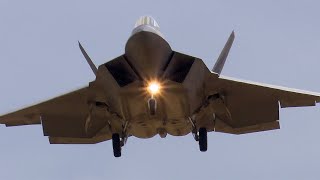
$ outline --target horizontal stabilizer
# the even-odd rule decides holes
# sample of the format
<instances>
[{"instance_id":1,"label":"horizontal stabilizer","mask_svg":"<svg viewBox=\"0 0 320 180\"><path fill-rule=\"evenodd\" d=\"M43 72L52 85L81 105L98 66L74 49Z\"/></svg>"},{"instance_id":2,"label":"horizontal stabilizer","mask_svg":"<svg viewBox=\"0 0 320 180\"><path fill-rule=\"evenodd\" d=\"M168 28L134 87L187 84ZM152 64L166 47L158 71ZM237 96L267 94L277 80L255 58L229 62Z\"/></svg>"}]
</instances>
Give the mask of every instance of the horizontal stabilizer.
<instances>
[{"instance_id":1,"label":"horizontal stabilizer","mask_svg":"<svg viewBox=\"0 0 320 180\"><path fill-rule=\"evenodd\" d=\"M79 47L81 51L88 63L95 75L97 74L97 67L96 67L91 59L84 49L79 41L78 40L79 46Z\"/></svg>"},{"instance_id":2,"label":"horizontal stabilizer","mask_svg":"<svg viewBox=\"0 0 320 180\"><path fill-rule=\"evenodd\" d=\"M233 30L231 34L228 39L228 40L225 45L216 62L212 70L214 72L218 74L220 74L223 68L229 52L230 50L235 37L234 31Z\"/></svg>"}]
</instances>

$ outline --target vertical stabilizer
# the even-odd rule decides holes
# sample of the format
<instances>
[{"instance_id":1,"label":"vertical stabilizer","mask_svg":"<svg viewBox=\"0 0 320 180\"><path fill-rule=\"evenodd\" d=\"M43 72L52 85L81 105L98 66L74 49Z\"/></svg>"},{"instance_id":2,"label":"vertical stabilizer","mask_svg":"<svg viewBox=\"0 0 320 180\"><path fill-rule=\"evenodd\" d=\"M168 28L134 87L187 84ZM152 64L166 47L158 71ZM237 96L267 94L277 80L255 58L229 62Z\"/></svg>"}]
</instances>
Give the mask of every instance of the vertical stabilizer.
<instances>
[{"instance_id":1,"label":"vertical stabilizer","mask_svg":"<svg viewBox=\"0 0 320 180\"><path fill-rule=\"evenodd\" d=\"M217 60L212 70L214 72L218 74L219 76L223 68L229 52L233 43L235 36L234 32L233 30L229 37L226 43Z\"/></svg>"},{"instance_id":2,"label":"vertical stabilizer","mask_svg":"<svg viewBox=\"0 0 320 180\"><path fill-rule=\"evenodd\" d=\"M79 47L82 53L87 61L87 62L91 68L94 74L96 75L97 73L97 67L96 67L91 59L84 49L79 41L78 40Z\"/></svg>"}]
</instances>

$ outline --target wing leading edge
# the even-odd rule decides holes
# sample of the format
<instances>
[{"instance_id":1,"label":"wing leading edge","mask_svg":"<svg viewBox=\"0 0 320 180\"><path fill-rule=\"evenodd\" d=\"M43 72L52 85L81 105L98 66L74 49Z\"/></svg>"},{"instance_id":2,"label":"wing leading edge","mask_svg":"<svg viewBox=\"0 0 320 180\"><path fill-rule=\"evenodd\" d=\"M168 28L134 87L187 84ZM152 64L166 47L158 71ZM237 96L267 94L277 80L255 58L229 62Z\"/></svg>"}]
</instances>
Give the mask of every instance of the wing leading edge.
<instances>
[{"instance_id":1,"label":"wing leading edge","mask_svg":"<svg viewBox=\"0 0 320 180\"><path fill-rule=\"evenodd\" d=\"M217 118L215 127L215 131L235 134L239 134L262 131L276 129L280 129L279 120L279 108L307 106L315 106L320 100L320 94L312 92L271 85L236 79L223 76L217 77L216 73L211 75L216 79L210 82L207 85L210 94L219 93L223 96L223 100L232 118Z\"/></svg>"},{"instance_id":2,"label":"wing leading edge","mask_svg":"<svg viewBox=\"0 0 320 180\"><path fill-rule=\"evenodd\" d=\"M31 125L32 124L41 124L41 116L49 114L52 115L61 115L62 117L66 115L69 116L73 116L76 114L82 114L79 116L83 116L87 110L87 101L86 97L87 87L85 87L69 93L56 97L47 101L36 104L20 110L16 111L0 116L0 123L9 126ZM75 108L69 108L73 106Z\"/></svg>"},{"instance_id":3,"label":"wing leading edge","mask_svg":"<svg viewBox=\"0 0 320 180\"><path fill-rule=\"evenodd\" d=\"M87 95L88 93L88 87L85 87L69 93L68 93L44 102L13 112L7 114L0 117L0 123L9 126L15 126L37 124L42 124L43 130L45 136L49 136L49 140L51 144L89 144L101 142L110 139L111 135L106 128L102 129L94 134L88 135L88 129L86 129L88 118L89 111Z\"/></svg>"}]
</instances>

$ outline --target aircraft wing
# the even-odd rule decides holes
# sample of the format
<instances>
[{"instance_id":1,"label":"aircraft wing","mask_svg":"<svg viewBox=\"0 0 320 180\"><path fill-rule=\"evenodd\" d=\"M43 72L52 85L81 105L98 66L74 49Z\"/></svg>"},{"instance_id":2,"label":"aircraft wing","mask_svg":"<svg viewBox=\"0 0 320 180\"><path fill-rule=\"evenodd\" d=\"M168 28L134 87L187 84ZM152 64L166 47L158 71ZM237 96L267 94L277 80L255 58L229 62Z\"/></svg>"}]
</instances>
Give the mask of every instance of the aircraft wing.
<instances>
[{"instance_id":1,"label":"aircraft wing","mask_svg":"<svg viewBox=\"0 0 320 180\"><path fill-rule=\"evenodd\" d=\"M87 88L82 88L77 90L60 96L38 104L30 106L26 108L0 116L0 123L9 126L31 125L32 124L41 124L41 120L40 116L50 114L48 115L62 116L60 117L67 116L82 116L88 111L86 94Z\"/></svg>"},{"instance_id":2,"label":"aircraft wing","mask_svg":"<svg viewBox=\"0 0 320 180\"><path fill-rule=\"evenodd\" d=\"M317 102L320 102L320 94L316 93L276 86L260 83L258 83L220 76L214 81L208 84L209 91L222 93L224 99L223 100L230 114L230 118L219 119L218 116L215 127L215 131L235 134L239 134L262 131L276 129L280 128L278 120L279 120L279 108L306 106L315 106Z\"/></svg>"},{"instance_id":3,"label":"aircraft wing","mask_svg":"<svg viewBox=\"0 0 320 180\"><path fill-rule=\"evenodd\" d=\"M49 136L50 143L57 143L61 144L71 143L71 144L75 143L79 144L88 143L95 143L110 139L109 134L99 134L91 135L91 137L88 137L88 133L86 130L86 123L89 112L89 109L87 101L87 94L89 88L85 87L41 103L4 115L0 116L0 124L4 124L7 126L15 126L37 124L42 124L44 133L44 135Z\"/></svg>"}]
</instances>

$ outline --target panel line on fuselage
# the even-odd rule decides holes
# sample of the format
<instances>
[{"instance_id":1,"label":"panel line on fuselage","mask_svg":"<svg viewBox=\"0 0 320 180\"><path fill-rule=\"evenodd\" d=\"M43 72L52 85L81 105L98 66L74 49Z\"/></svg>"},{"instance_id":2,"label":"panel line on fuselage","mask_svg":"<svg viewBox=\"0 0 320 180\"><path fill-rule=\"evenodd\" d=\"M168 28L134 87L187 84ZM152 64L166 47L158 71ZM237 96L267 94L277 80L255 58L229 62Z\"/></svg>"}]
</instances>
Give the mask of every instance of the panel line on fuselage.
<instances>
[{"instance_id":1,"label":"panel line on fuselage","mask_svg":"<svg viewBox=\"0 0 320 180\"><path fill-rule=\"evenodd\" d=\"M141 75L131 63L127 58L127 57L124 53L123 57L130 67L138 77L140 81L141 80L142 82L143 79Z\"/></svg>"}]
</instances>

